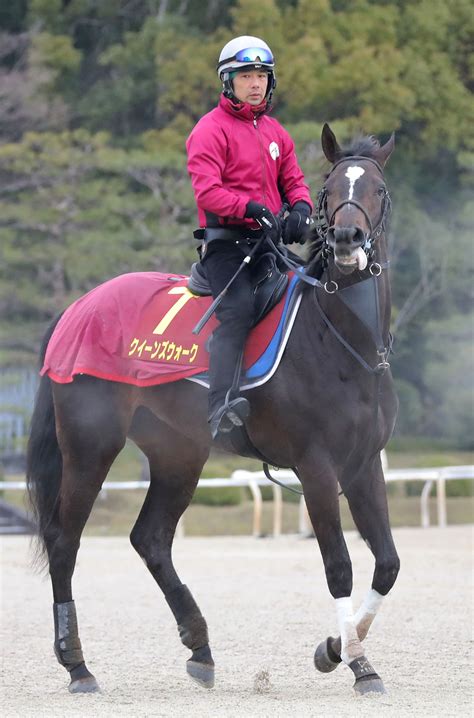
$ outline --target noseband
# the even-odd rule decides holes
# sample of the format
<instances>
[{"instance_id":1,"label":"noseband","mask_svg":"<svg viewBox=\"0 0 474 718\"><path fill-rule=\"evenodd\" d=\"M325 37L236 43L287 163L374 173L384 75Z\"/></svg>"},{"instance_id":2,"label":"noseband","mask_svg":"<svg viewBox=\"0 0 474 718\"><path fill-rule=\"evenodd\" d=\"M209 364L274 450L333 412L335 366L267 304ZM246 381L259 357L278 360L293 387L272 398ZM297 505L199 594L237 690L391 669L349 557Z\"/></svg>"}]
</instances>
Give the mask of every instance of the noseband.
<instances>
[{"instance_id":1,"label":"noseband","mask_svg":"<svg viewBox=\"0 0 474 718\"><path fill-rule=\"evenodd\" d=\"M374 227L370 217L364 206L356 200L352 199L348 199L341 202L333 211L330 217L328 217L327 204L327 191L324 186L319 194L317 212L316 230L319 237L324 243L326 252L333 251L329 245L327 236L329 229L333 227L333 223L337 212L346 205L352 205L356 207L361 211L365 218L369 227L369 232L365 239L365 243L363 249L369 257L373 246L371 245L375 242L385 229L385 223L391 209L391 200L388 192L385 188L382 200L381 213L378 221ZM342 158L335 163L329 173L328 178L341 163L362 160L374 164L380 172L383 178L383 170L381 166L375 159L367 157L354 155Z\"/></svg>"}]
</instances>

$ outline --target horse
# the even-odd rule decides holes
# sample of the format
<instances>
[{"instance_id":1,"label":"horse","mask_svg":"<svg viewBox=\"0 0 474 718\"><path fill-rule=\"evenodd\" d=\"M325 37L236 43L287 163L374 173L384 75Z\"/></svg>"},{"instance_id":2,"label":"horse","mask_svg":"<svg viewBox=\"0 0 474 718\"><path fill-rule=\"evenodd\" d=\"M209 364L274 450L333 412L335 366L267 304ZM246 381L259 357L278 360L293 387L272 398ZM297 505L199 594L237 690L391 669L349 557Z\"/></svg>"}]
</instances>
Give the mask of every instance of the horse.
<instances>
[{"instance_id":1,"label":"horse","mask_svg":"<svg viewBox=\"0 0 474 718\"><path fill-rule=\"evenodd\" d=\"M321 136L324 155L332 165L319 196L316 251L299 274L302 283L300 307L278 369L269 381L247 393L252 411L245 425L252 444L276 466L296 467L322 556L328 588L334 600L340 635L320 642L313 658L317 670L328 673L344 661L355 675L355 693L384 692L384 683L364 654L362 642L399 572L399 561L390 530L386 491L380 455L392 432L398 404L387 359L390 347L390 303L386 227L391 202L382 171L394 147L394 135L383 145L370 135L342 148L326 123ZM209 643L207 624L189 588L183 584L174 567L171 552L177 522L189 504L212 445L207 419L207 397L205 388L185 379L156 386L139 387L83 374L62 385L45 375L41 379L33 412L27 452L27 485L38 525L39 551L47 562L52 583L56 657L70 674L70 693L99 691L99 684L86 666L80 641L71 584L81 535L94 503L111 466L129 436L149 461L150 482L144 503L130 535L131 544L140 555L164 595L177 624L182 643L192 652L185 666L189 676L206 689L214 686L214 663ZM339 486L346 497L356 526L375 558L372 583L361 606L355 613L352 603L352 567L341 526L339 503ZM41 351L42 362L57 321L47 330Z\"/></svg>"}]
</instances>

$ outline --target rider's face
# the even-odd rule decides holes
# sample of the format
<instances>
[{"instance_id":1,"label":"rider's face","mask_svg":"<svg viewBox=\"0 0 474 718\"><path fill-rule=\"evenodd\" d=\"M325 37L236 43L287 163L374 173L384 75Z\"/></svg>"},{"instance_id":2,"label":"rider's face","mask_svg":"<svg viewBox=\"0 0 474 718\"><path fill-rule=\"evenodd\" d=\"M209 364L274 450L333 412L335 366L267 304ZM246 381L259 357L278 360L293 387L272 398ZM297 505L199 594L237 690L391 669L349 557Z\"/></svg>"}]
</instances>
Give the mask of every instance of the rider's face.
<instances>
[{"instance_id":1,"label":"rider's face","mask_svg":"<svg viewBox=\"0 0 474 718\"><path fill-rule=\"evenodd\" d=\"M261 70L245 70L237 73L233 80L234 95L242 102L246 102L251 105L256 106L262 103L265 97L268 81L268 73Z\"/></svg>"}]
</instances>

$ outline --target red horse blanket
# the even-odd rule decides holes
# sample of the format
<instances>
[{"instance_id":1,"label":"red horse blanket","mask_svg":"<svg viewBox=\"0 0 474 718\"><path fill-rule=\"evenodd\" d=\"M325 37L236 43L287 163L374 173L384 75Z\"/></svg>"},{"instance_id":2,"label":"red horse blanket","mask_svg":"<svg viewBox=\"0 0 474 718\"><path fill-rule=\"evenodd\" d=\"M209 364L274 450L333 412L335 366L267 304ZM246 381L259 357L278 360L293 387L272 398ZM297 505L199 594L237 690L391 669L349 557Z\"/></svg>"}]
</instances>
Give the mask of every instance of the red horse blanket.
<instances>
[{"instance_id":1,"label":"red horse blanket","mask_svg":"<svg viewBox=\"0 0 474 718\"><path fill-rule=\"evenodd\" d=\"M73 303L63 314L50 339L41 373L60 383L70 383L76 374L85 374L104 379L144 386L174 381L207 371L209 357L207 342L218 321L213 316L197 337L191 331L213 300L209 297L196 297L187 290L187 276L147 272L121 275L97 287ZM282 300L251 333L247 342L244 360L244 368L250 367L261 357L276 331L285 304Z\"/></svg>"}]
</instances>

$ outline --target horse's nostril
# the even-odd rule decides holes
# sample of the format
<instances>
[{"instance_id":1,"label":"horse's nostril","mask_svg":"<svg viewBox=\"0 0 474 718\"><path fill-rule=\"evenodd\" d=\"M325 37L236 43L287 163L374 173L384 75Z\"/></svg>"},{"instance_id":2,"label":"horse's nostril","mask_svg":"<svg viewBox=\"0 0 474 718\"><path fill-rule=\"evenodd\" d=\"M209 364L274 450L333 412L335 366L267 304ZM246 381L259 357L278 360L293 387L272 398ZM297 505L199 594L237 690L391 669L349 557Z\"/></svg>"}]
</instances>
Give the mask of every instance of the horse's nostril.
<instances>
[{"instance_id":1,"label":"horse's nostril","mask_svg":"<svg viewBox=\"0 0 474 718\"><path fill-rule=\"evenodd\" d=\"M356 232L354 238L354 242L361 246L364 244L365 240L365 234L362 228L358 227L356 227Z\"/></svg>"},{"instance_id":2,"label":"horse's nostril","mask_svg":"<svg viewBox=\"0 0 474 718\"><path fill-rule=\"evenodd\" d=\"M354 226L348 227L339 227L333 228L333 232L332 237L336 243L343 243L349 245L354 245L361 246L363 243L365 238L364 231L360 227Z\"/></svg>"}]
</instances>

